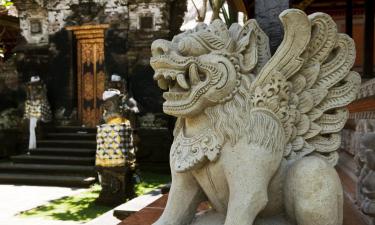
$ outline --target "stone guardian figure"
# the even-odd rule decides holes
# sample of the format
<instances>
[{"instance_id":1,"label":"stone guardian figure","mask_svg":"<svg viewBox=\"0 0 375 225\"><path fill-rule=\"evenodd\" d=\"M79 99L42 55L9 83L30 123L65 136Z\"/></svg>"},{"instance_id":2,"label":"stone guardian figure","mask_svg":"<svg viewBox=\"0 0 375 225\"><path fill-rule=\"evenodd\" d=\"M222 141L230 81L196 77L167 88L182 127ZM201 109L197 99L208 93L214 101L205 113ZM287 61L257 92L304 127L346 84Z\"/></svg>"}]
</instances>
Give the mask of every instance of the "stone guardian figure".
<instances>
[{"instance_id":1,"label":"stone guardian figure","mask_svg":"<svg viewBox=\"0 0 375 225\"><path fill-rule=\"evenodd\" d=\"M163 214L154 225L333 225L341 225L343 221L343 192L340 180L334 168L338 158L337 150L341 142L340 132L349 116L346 106L356 98L361 80L357 72L351 71L355 58L355 48L353 40L347 35L338 33L336 25L328 14L316 13L308 16L302 11L290 8L279 15L284 28L284 39L271 58L268 39L255 20L250 20L243 26L234 23L229 29L221 20L215 20L208 27L201 23L195 28L174 37L172 41L156 40L152 45L151 65L155 71L154 77L160 88L165 89L163 109L165 113L177 117L170 157L172 184L167 205ZM196 216L196 210L201 201L210 201L211 210Z\"/></svg>"},{"instance_id":2,"label":"stone guardian figure","mask_svg":"<svg viewBox=\"0 0 375 225\"><path fill-rule=\"evenodd\" d=\"M103 94L103 106L104 110L103 117L105 123L97 127L97 140L96 163L96 167L99 173L102 190L97 201L102 204L109 205L118 205L135 196L134 189L133 176L135 168L135 154L133 144L132 130L129 121L124 116L121 108L122 98L124 97L118 89L108 89Z\"/></svg>"},{"instance_id":3,"label":"stone guardian figure","mask_svg":"<svg viewBox=\"0 0 375 225\"><path fill-rule=\"evenodd\" d=\"M24 118L29 120L29 149L34 149L37 147L36 138L36 134L35 130L37 126L37 121L48 122L51 120L52 116L49 104L47 98L47 90L46 86L40 78L39 76L32 76L30 82L26 83L26 88L27 98L25 103L25 107Z\"/></svg>"}]
</instances>

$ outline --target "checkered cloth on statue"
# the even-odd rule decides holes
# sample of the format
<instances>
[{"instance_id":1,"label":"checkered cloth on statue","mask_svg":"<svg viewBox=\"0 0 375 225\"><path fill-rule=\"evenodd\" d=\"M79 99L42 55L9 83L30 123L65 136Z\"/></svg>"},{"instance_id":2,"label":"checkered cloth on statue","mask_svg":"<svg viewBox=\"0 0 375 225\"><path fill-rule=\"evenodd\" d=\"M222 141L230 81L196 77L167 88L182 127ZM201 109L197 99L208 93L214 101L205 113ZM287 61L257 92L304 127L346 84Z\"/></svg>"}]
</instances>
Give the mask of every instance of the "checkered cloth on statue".
<instances>
[{"instance_id":1,"label":"checkered cloth on statue","mask_svg":"<svg viewBox=\"0 0 375 225\"><path fill-rule=\"evenodd\" d=\"M25 105L25 109L24 118L29 119L32 117L34 117L44 122L47 122L51 120L51 112L50 107L47 100L42 99L38 99L36 100L26 100Z\"/></svg>"},{"instance_id":2,"label":"checkered cloth on statue","mask_svg":"<svg viewBox=\"0 0 375 225\"><path fill-rule=\"evenodd\" d=\"M133 167L135 162L134 151L132 136L132 130L130 125L128 121L126 123L114 124L103 124L97 127L97 141L96 162L96 166L105 167L119 167L128 166Z\"/></svg>"},{"instance_id":3,"label":"checkered cloth on statue","mask_svg":"<svg viewBox=\"0 0 375 225\"><path fill-rule=\"evenodd\" d=\"M45 84L40 80L38 76L35 77L37 78L33 77L32 78L30 82L26 84L27 88L27 99L25 103L25 108L24 117L25 119L29 119L33 117L44 122L48 122L52 119L52 115L51 111L50 106L47 99L47 89ZM33 80L33 78L35 79L37 80Z\"/></svg>"}]
</instances>

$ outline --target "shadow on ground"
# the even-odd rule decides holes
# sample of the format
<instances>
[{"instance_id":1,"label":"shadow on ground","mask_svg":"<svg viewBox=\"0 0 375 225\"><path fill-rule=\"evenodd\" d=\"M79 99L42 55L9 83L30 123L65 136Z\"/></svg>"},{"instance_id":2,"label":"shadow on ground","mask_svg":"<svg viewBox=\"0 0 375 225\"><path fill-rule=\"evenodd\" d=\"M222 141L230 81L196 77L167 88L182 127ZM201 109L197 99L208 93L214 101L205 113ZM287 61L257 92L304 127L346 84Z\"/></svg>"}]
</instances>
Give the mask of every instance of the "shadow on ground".
<instances>
[{"instance_id":1,"label":"shadow on ground","mask_svg":"<svg viewBox=\"0 0 375 225\"><path fill-rule=\"evenodd\" d=\"M95 201L99 195L101 188L99 184L95 184L89 190L77 195L65 197L51 201L47 204L27 211L22 212L18 215L23 218L32 217L41 217L52 220L66 221L87 222L99 216L112 209L111 207L96 204ZM142 195L164 185L166 183L170 182L171 178L170 175L150 173L150 172L141 173L141 182L135 186L137 195Z\"/></svg>"},{"instance_id":2,"label":"shadow on ground","mask_svg":"<svg viewBox=\"0 0 375 225\"><path fill-rule=\"evenodd\" d=\"M89 221L101 215L111 209L110 207L99 205L94 202L99 195L100 189L100 185L94 185L89 191L79 194L75 196L64 197L57 200L50 201L47 205L40 206L36 208L20 213L20 217L43 217L48 218L53 220L66 221L79 221L84 222Z\"/></svg>"}]
</instances>

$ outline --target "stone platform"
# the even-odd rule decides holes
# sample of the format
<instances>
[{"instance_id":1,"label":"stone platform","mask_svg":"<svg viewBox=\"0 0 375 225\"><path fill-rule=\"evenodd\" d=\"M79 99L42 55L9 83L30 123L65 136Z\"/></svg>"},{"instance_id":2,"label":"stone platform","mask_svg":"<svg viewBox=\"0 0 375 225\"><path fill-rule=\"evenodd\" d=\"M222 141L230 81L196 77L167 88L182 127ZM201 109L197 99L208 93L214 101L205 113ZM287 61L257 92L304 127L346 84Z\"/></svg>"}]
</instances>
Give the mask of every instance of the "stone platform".
<instances>
[{"instance_id":1,"label":"stone platform","mask_svg":"<svg viewBox=\"0 0 375 225\"><path fill-rule=\"evenodd\" d=\"M152 225L161 215L163 211L167 201L169 195L163 195L163 196L138 212L130 216L126 219L117 225ZM361 215L360 215L353 204L346 197L344 207L344 221L343 225L367 225L362 219ZM203 204L199 207L198 211L204 210L208 208L207 204Z\"/></svg>"},{"instance_id":2,"label":"stone platform","mask_svg":"<svg viewBox=\"0 0 375 225\"><path fill-rule=\"evenodd\" d=\"M154 223L161 215L166 205L168 199L168 195L164 194L158 199L149 205L138 212L134 214L133 214L126 219L117 225L150 225ZM202 203L198 208L198 212L205 210L209 208L208 204L204 203Z\"/></svg>"},{"instance_id":3,"label":"stone platform","mask_svg":"<svg viewBox=\"0 0 375 225\"><path fill-rule=\"evenodd\" d=\"M353 204L353 199L355 199L356 185L355 177L351 176L344 167L337 166L336 169L341 180L344 190L344 221L343 225L370 225L366 221L365 216L363 215L355 204ZM168 196L167 194L162 195L155 201L144 208L128 217L117 225L152 225L161 215L164 209L167 202ZM200 212L209 208L208 204L202 203L196 212ZM345 158L342 155L341 158Z\"/></svg>"}]
</instances>

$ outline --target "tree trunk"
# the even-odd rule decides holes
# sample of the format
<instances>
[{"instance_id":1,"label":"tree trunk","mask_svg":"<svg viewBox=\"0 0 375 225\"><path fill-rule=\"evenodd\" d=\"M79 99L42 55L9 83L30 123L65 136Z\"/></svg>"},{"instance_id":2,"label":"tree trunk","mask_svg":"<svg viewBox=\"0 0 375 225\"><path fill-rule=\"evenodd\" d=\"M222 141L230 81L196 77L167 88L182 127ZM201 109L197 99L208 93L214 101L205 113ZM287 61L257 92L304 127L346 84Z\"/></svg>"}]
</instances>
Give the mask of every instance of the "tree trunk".
<instances>
[{"instance_id":1,"label":"tree trunk","mask_svg":"<svg viewBox=\"0 0 375 225\"><path fill-rule=\"evenodd\" d=\"M255 0L255 17L260 26L263 30L268 36L270 40L270 46L272 54L276 51L277 48L280 44L283 38L283 30L282 25L279 19L279 14L284 10L289 8L289 0Z\"/></svg>"}]
</instances>

